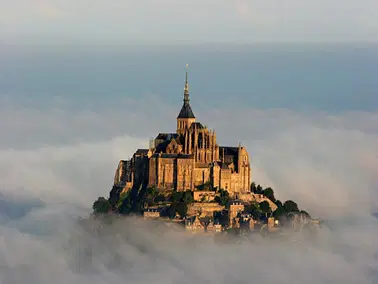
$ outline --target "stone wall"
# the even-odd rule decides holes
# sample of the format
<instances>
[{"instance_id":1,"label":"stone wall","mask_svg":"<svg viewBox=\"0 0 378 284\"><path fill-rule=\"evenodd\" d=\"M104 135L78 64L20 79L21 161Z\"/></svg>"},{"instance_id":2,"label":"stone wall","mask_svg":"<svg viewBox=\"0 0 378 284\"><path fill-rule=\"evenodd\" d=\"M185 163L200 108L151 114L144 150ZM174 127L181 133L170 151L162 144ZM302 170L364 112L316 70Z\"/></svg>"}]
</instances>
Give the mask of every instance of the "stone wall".
<instances>
[{"instance_id":1,"label":"stone wall","mask_svg":"<svg viewBox=\"0 0 378 284\"><path fill-rule=\"evenodd\" d=\"M237 192L241 192L242 190L240 186L240 184L241 174L237 173L232 173L231 175L231 179L230 190L229 188L230 195L232 195Z\"/></svg>"},{"instance_id":2,"label":"stone wall","mask_svg":"<svg viewBox=\"0 0 378 284\"><path fill-rule=\"evenodd\" d=\"M220 168L218 164L216 162L215 164L211 169L211 178L212 186L219 189L220 187Z\"/></svg>"},{"instance_id":3,"label":"stone wall","mask_svg":"<svg viewBox=\"0 0 378 284\"><path fill-rule=\"evenodd\" d=\"M247 151L245 147L240 147L239 149L238 162L238 172L240 175L239 183L240 182L239 186L242 190L238 191L241 192L249 191L249 190L251 182L251 173L249 156Z\"/></svg>"},{"instance_id":4,"label":"stone wall","mask_svg":"<svg viewBox=\"0 0 378 284\"><path fill-rule=\"evenodd\" d=\"M192 190L194 189L193 179L194 159L187 159L189 158L182 159L178 158L177 161L177 174L176 172L177 178L177 186L176 184L177 191L181 191Z\"/></svg>"},{"instance_id":5,"label":"stone wall","mask_svg":"<svg viewBox=\"0 0 378 284\"><path fill-rule=\"evenodd\" d=\"M160 217L161 216L159 211L154 210L152 211L146 211L143 213L144 219L155 219Z\"/></svg>"},{"instance_id":6,"label":"stone wall","mask_svg":"<svg viewBox=\"0 0 378 284\"><path fill-rule=\"evenodd\" d=\"M229 191L231 188L231 170L229 169L221 169L220 172L220 188Z\"/></svg>"},{"instance_id":7,"label":"stone wall","mask_svg":"<svg viewBox=\"0 0 378 284\"><path fill-rule=\"evenodd\" d=\"M158 167L157 158L155 157L151 157L149 161L149 181L148 185L151 187L153 186L157 186L157 165Z\"/></svg>"},{"instance_id":8,"label":"stone wall","mask_svg":"<svg viewBox=\"0 0 378 284\"><path fill-rule=\"evenodd\" d=\"M193 197L195 201L202 201L209 202L214 200L216 195L216 192L212 191L194 191L193 193Z\"/></svg>"},{"instance_id":9,"label":"stone wall","mask_svg":"<svg viewBox=\"0 0 378 284\"><path fill-rule=\"evenodd\" d=\"M159 186L157 187L161 188L170 189L174 189L176 183L176 179L177 175L176 176L177 170L175 160L174 158L159 158L160 162L159 175L158 173Z\"/></svg>"},{"instance_id":10,"label":"stone wall","mask_svg":"<svg viewBox=\"0 0 378 284\"><path fill-rule=\"evenodd\" d=\"M192 215L201 214L205 216L213 216L214 212L221 211L225 209L225 206L222 206L217 203L193 203L188 205L188 211L187 215Z\"/></svg>"},{"instance_id":11,"label":"stone wall","mask_svg":"<svg viewBox=\"0 0 378 284\"><path fill-rule=\"evenodd\" d=\"M194 169L194 185L197 186L201 185L207 182L211 181L210 178L210 167L197 167L195 168Z\"/></svg>"}]
</instances>

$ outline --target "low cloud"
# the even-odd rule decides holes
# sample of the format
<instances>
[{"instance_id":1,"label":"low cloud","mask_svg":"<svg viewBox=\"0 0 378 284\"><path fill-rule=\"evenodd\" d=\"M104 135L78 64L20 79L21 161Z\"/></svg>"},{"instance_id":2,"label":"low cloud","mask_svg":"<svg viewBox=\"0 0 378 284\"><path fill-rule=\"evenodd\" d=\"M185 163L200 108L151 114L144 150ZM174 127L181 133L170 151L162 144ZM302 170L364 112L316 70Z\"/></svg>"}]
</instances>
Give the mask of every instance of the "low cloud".
<instances>
[{"instance_id":1,"label":"low cloud","mask_svg":"<svg viewBox=\"0 0 378 284\"><path fill-rule=\"evenodd\" d=\"M377 112L352 112L335 115L316 112L308 113L277 109L259 110L230 105L224 109L194 109L198 120L216 130L219 144L236 145L240 141L247 147L252 161L252 179L264 186L272 186L281 201L292 199L315 216L329 219L331 228L325 228L316 243L283 243L256 239L255 243L227 244L219 245L211 239L198 239L183 235L175 230L170 231L159 229L133 219L122 220L109 228L106 236L85 230L77 224L77 218L87 216L94 199L99 196L107 196L112 184L115 169L119 160L129 158L136 149L147 147L149 138L158 132L175 131L175 119L180 106L166 106L162 98L155 96L155 103L146 105L146 99L110 104L99 110L87 110L75 111L58 103L45 108L9 105L0 112L0 129L4 134L0 142L0 175L2 199L7 204L33 204L37 199L39 206L31 206L21 214L15 214L0 226L0 283L139 283L151 282L158 283L248 283L252 282L277 283L371 283L370 275L377 264L373 254L376 250L377 220L371 214L377 209L378 141ZM92 252L92 259L85 256L87 252Z\"/></svg>"},{"instance_id":2,"label":"low cloud","mask_svg":"<svg viewBox=\"0 0 378 284\"><path fill-rule=\"evenodd\" d=\"M61 283L144 283L148 282L161 283L252 283L250 282L277 283L374 283L377 262L372 253L376 242L372 236L377 233L376 222L374 228L365 225L373 220L359 219L359 226L343 223L342 228L324 229L318 239L312 241L303 239L299 235L294 237L298 242L261 239L258 235L251 240L245 239L237 243L233 240L217 241L210 237L195 237L186 234L174 225L154 224L131 218L116 221L110 225L105 225L98 221L79 224L65 215L64 222L48 211L40 214L39 219L49 218L48 226L53 226L54 230L45 235L36 235L32 230L27 234L14 230L0 228L4 240L0 245L0 261L6 265L0 266L0 279L1 283ZM355 231L356 228L363 229L363 232Z\"/></svg>"},{"instance_id":3,"label":"low cloud","mask_svg":"<svg viewBox=\"0 0 378 284\"><path fill-rule=\"evenodd\" d=\"M261 110L245 108L235 105L229 105L227 109L195 109L197 119L217 131L218 142L223 145L237 145L239 141L246 146L251 156L253 180L266 186L273 186L279 199L295 199L305 209L313 211L323 217L332 214L356 211L356 206L362 206L365 211L377 209L378 141L377 112L348 112L337 115L315 112L304 113L280 109ZM89 196L88 200L101 193L106 195L111 185L114 172L119 160L129 158L137 148L148 148L149 139L159 132L175 131L175 118L180 106L165 105L159 96L148 97L107 105L104 109L75 111L55 105L50 105L48 109L22 108L9 104L1 111L4 118L0 120L0 128L3 133L7 133L0 142L0 161L2 188L13 190L21 188L65 196L69 193L80 197Z\"/></svg>"}]
</instances>

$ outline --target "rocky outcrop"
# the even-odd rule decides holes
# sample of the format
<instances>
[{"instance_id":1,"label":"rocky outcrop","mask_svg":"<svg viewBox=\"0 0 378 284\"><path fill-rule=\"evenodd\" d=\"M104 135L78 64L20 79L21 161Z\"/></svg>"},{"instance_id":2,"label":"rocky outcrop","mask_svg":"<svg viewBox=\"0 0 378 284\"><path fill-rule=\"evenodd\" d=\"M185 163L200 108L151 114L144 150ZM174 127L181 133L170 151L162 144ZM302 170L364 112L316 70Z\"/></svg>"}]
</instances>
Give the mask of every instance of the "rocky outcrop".
<instances>
[{"instance_id":1,"label":"rocky outcrop","mask_svg":"<svg viewBox=\"0 0 378 284\"><path fill-rule=\"evenodd\" d=\"M123 187L129 184L132 186L132 178L131 165L131 161L127 160L121 160L118 165L117 169L115 173L114 181L114 185L117 186Z\"/></svg>"}]
</instances>

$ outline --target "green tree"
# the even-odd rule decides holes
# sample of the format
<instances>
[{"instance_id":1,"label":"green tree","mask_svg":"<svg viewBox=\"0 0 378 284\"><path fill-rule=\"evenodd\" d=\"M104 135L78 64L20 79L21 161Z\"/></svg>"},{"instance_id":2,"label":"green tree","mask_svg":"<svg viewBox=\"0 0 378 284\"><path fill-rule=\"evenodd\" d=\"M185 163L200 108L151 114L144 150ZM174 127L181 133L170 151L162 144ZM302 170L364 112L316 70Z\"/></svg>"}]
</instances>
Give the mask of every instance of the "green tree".
<instances>
[{"instance_id":1,"label":"green tree","mask_svg":"<svg viewBox=\"0 0 378 284\"><path fill-rule=\"evenodd\" d=\"M156 202L164 202L165 200L165 196L162 194L160 194L156 196L155 201Z\"/></svg>"},{"instance_id":2,"label":"green tree","mask_svg":"<svg viewBox=\"0 0 378 284\"><path fill-rule=\"evenodd\" d=\"M175 192L177 191L173 192L171 195L171 198L170 198L173 203L178 202L182 199L183 195L183 192Z\"/></svg>"},{"instance_id":3,"label":"green tree","mask_svg":"<svg viewBox=\"0 0 378 284\"><path fill-rule=\"evenodd\" d=\"M295 203L295 202L291 200L286 200L288 201L285 201L283 206L286 212L286 213L295 212L299 212L299 209L297 203Z\"/></svg>"},{"instance_id":4,"label":"green tree","mask_svg":"<svg viewBox=\"0 0 378 284\"><path fill-rule=\"evenodd\" d=\"M256 192L254 193L258 194L262 194L263 190L262 186L261 185L257 185L256 188Z\"/></svg>"},{"instance_id":5,"label":"green tree","mask_svg":"<svg viewBox=\"0 0 378 284\"><path fill-rule=\"evenodd\" d=\"M154 196L158 194L158 190L154 187L147 187L146 190L146 195L149 195Z\"/></svg>"},{"instance_id":6,"label":"green tree","mask_svg":"<svg viewBox=\"0 0 378 284\"><path fill-rule=\"evenodd\" d=\"M170 214L168 215L172 215L173 211L175 216L176 212L180 215L181 218L185 217L187 213L188 207L186 203L182 202L175 202L170 205L171 209L169 210Z\"/></svg>"},{"instance_id":7,"label":"green tree","mask_svg":"<svg viewBox=\"0 0 378 284\"><path fill-rule=\"evenodd\" d=\"M111 209L111 205L109 201L103 197L99 197L93 204L92 208L93 208L94 213L108 213Z\"/></svg>"},{"instance_id":8,"label":"green tree","mask_svg":"<svg viewBox=\"0 0 378 284\"><path fill-rule=\"evenodd\" d=\"M274 203L278 206L276 207L283 207L283 205L281 201L280 200L276 200Z\"/></svg>"},{"instance_id":9,"label":"green tree","mask_svg":"<svg viewBox=\"0 0 378 284\"><path fill-rule=\"evenodd\" d=\"M277 201L276 200L274 194L274 192L272 188L269 187L265 189L264 188L263 195L268 198L273 202Z\"/></svg>"},{"instance_id":10,"label":"green tree","mask_svg":"<svg viewBox=\"0 0 378 284\"><path fill-rule=\"evenodd\" d=\"M132 208L132 204L131 191L128 191L121 194L116 206L116 209L118 213L122 214L126 214L130 213Z\"/></svg>"},{"instance_id":11,"label":"green tree","mask_svg":"<svg viewBox=\"0 0 378 284\"><path fill-rule=\"evenodd\" d=\"M155 199L159 194L159 192L157 188L153 187L149 187L145 190L144 194L141 194L141 199L142 199L149 204L147 205L153 205L155 203Z\"/></svg>"},{"instance_id":12,"label":"green tree","mask_svg":"<svg viewBox=\"0 0 378 284\"><path fill-rule=\"evenodd\" d=\"M259 204L253 203L246 206L244 211L247 213L251 214L255 220L259 220L261 218L262 212L258 205Z\"/></svg>"},{"instance_id":13,"label":"green tree","mask_svg":"<svg viewBox=\"0 0 378 284\"><path fill-rule=\"evenodd\" d=\"M220 205L225 206L229 203L230 199L229 192L226 190L220 189L218 192L219 194L220 195L215 197L215 201L219 203Z\"/></svg>"},{"instance_id":14,"label":"green tree","mask_svg":"<svg viewBox=\"0 0 378 284\"><path fill-rule=\"evenodd\" d=\"M268 201L264 201L260 203L259 202L259 206L262 212L267 215L269 213L271 213L271 209Z\"/></svg>"},{"instance_id":15,"label":"green tree","mask_svg":"<svg viewBox=\"0 0 378 284\"><path fill-rule=\"evenodd\" d=\"M168 208L167 213L168 217L171 219L173 219L176 215L176 211L175 209L172 205Z\"/></svg>"},{"instance_id":16,"label":"green tree","mask_svg":"<svg viewBox=\"0 0 378 284\"><path fill-rule=\"evenodd\" d=\"M282 206L278 206L276 210L273 212L273 216L278 219L281 217L285 216L286 214L286 212L283 206L281 205Z\"/></svg>"},{"instance_id":17,"label":"green tree","mask_svg":"<svg viewBox=\"0 0 378 284\"><path fill-rule=\"evenodd\" d=\"M188 190L190 191L185 191L183 194L181 199L182 201L183 202L187 204L192 203L194 202L193 195L192 191Z\"/></svg>"},{"instance_id":18,"label":"green tree","mask_svg":"<svg viewBox=\"0 0 378 284\"><path fill-rule=\"evenodd\" d=\"M254 182L252 182L250 186L250 188L251 192L256 193L256 183Z\"/></svg>"},{"instance_id":19,"label":"green tree","mask_svg":"<svg viewBox=\"0 0 378 284\"><path fill-rule=\"evenodd\" d=\"M228 214L223 211L224 212L220 211L215 211L213 215L214 219L215 222L219 222L220 224L225 225L228 223Z\"/></svg>"},{"instance_id":20,"label":"green tree","mask_svg":"<svg viewBox=\"0 0 378 284\"><path fill-rule=\"evenodd\" d=\"M181 218L185 217L187 214L188 208L187 204L183 202L178 202L176 208L176 212L179 214Z\"/></svg>"},{"instance_id":21,"label":"green tree","mask_svg":"<svg viewBox=\"0 0 378 284\"><path fill-rule=\"evenodd\" d=\"M129 214L132 210L132 202L131 195L129 195L121 202L123 203L119 205L118 209L118 213L123 214Z\"/></svg>"},{"instance_id":22,"label":"green tree","mask_svg":"<svg viewBox=\"0 0 378 284\"><path fill-rule=\"evenodd\" d=\"M129 191L121 193L118 201L116 205L116 208L119 208L123 203L126 198L128 198L128 197L130 194L130 192Z\"/></svg>"}]
</instances>

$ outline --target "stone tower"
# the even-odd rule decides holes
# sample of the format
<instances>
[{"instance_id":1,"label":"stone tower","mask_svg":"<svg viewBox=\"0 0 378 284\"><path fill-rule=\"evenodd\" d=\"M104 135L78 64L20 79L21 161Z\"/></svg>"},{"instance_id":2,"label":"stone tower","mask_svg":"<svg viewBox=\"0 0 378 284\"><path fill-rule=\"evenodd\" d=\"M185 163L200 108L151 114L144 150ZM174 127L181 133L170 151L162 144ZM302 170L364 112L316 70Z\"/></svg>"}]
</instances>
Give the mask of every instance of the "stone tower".
<instances>
[{"instance_id":1,"label":"stone tower","mask_svg":"<svg viewBox=\"0 0 378 284\"><path fill-rule=\"evenodd\" d=\"M177 134L184 134L186 128L187 130L191 125L196 120L190 105L189 100L189 96L188 75L188 64L186 64L186 78L184 90L184 96L183 105L177 118Z\"/></svg>"}]
</instances>

